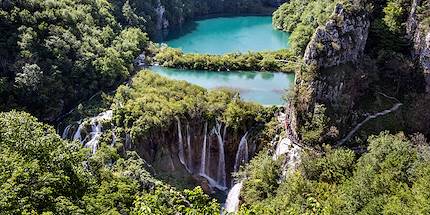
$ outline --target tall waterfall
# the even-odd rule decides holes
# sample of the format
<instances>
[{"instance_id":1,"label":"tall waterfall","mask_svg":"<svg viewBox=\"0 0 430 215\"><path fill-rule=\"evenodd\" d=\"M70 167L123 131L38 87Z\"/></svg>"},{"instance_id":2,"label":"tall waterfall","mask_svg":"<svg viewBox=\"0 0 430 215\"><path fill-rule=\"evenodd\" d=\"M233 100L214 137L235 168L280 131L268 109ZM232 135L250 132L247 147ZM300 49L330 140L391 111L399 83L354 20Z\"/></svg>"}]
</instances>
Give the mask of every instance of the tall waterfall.
<instances>
[{"instance_id":1,"label":"tall waterfall","mask_svg":"<svg viewBox=\"0 0 430 215\"><path fill-rule=\"evenodd\" d=\"M217 174L218 182L221 186L226 187L226 181L225 162L224 143L224 137L222 133L221 135L221 128L222 126L217 120L216 125L215 133L218 139L219 148L218 159L218 169ZM225 131L226 131L225 127L224 130Z\"/></svg>"},{"instance_id":2,"label":"tall waterfall","mask_svg":"<svg viewBox=\"0 0 430 215\"><path fill-rule=\"evenodd\" d=\"M206 174L206 161L207 145L207 122L205 122L204 129L204 137L202 149L201 156L200 175L201 174Z\"/></svg>"},{"instance_id":3,"label":"tall waterfall","mask_svg":"<svg viewBox=\"0 0 430 215\"><path fill-rule=\"evenodd\" d=\"M185 161L185 157L184 146L182 133L181 126L181 122L179 118L177 116L176 118L177 122L178 136L178 145L179 150L178 155L180 161L184 166L189 173L190 171Z\"/></svg>"},{"instance_id":4,"label":"tall waterfall","mask_svg":"<svg viewBox=\"0 0 430 215\"><path fill-rule=\"evenodd\" d=\"M201 161L199 175L205 178L208 182L211 187L215 187L220 190L227 190L226 184L225 161L224 146L224 142L223 138L221 134L221 125L217 122L215 127L212 130L211 134L215 134L219 143L217 171L215 176L208 175L210 172L206 169L210 167L211 156L210 145L210 141L208 141L207 122L205 122L204 131L204 136L202 150Z\"/></svg>"},{"instance_id":5,"label":"tall waterfall","mask_svg":"<svg viewBox=\"0 0 430 215\"><path fill-rule=\"evenodd\" d=\"M187 138L187 158L188 168L191 173L193 170L192 151L193 152L191 145L191 140L190 127L188 123L187 124L186 128Z\"/></svg>"},{"instance_id":6,"label":"tall waterfall","mask_svg":"<svg viewBox=\"0 0 430 215\"><path fill-rule=\"evenodd\" d=\"M244 136L241 138L240 142L236 155L234 167L234 171L236 172L238 171L241 164L246 164L244 163L248 162L248 156L249 152L248 149L248 145L247 138L248 132L246 132Z\"/></svg>"},{"instance_id":7,"label":"tall waterfall","mask_svg":"<svg viewBox=\"0 0 430 215\"><path fill-rule=\"evenodd\" d=\"M242 182L239 182L232 187L228 194L224 207L227 213L233 213L237 212L239 208L240 198L240 192L242 188Z\"/></svg>"}]
</instances>

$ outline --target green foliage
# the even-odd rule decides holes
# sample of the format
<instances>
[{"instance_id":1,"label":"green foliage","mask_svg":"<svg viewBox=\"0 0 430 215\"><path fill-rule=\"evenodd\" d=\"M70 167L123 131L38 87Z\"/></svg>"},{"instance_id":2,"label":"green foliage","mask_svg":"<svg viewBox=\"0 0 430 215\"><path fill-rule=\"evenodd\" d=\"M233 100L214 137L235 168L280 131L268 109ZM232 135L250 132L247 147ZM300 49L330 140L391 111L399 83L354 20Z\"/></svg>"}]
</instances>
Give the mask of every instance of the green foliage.
<instances>
[{"instance_id":1,"label":"green foliage","mask_svg":"<svg viewBox=\"0 0 430 215\"><path fill-rule=\"evenodd\" d=\"M93 156L89 149L82 148L80 144L63 140L57 135L52 127L41 123L27 113L13 111L0 114L0 214L134 214L147 214L146 210L154 211L165 210L162 214L199 214L203 213L212 214L219 212L219 204L204 194L199 187L192 190L179 191L156 180L145 170L146 166L144 161L134 152L129 152L124 158L120 158L115 149L108 147L104 143Z\"/></svg>"},{"instance_id":2,"label":"green foliage","mask_svg":"<svg viewBox=\"0 0 430 215\"><path fill-rule=\"evenodd\" d=\"M114 120L116 125L130 130L133 138L144 137L155 129L159 129L167 131L173 123L176 123L175 118L193 120L206 120L210 122L217 120L226 123L227 126L236 130L246 130L249 126L254 125L259 122L264 122L271 119L273 113L268 114L261 105L243 102L234 92L226 90L208 91L200 87L188 83L184 81L176 81L165 78L148 71L142 71L134 77L130 86L121 86L118 88L113 106L114 112Z\"/></svg>"},{"instance_id":3,"label":"green foliage","mask_svg":"<svg viewBox=\"0 0 430 215\"><path fill-rule=\"evenodd\" d=\"M180 195L178 191L173 190L168 187L163 188L155 190L155 192L146 194L138 198L135 202L135 207L132 214L139 215L146 215L153 214L157 215L172 214L182 214L186 215L197 214L219 214L220 209L219 206L213 198L212 200L207 196L205 195L200 187L198 187L192 190L184 190L184 195Z\"/></svg>"},{"instance_id":4,"label":"green foliage","mask_svg":"<svg viewBox=\"0 0 430 215\"><path fill-rule=\"evenodd\" d=\"M250 71L269 71L290 72L294 72L294 67L296 59L290 50L283 50L272 52L251 52L243 54L239 53L220 55L196 54L183 54L180 50L167 47L157 47L153 52L154 57L153 62L165 67L199 70L226 71L233 71L237 70Z\"/></svg>"},{"instance_id":5,"label":"green foliage","mask_svg":"<svg viewBox=\"0 0 430 215\"><path fill-rule=\"evenodd\" d=\"M134 58L146 45L147 37L140 29L136 28L121 27L112 12L112 5L106 0L72 1L67 0L51 1L39 1L25 0L23 1L3 1L0 11L0 27L2 34L0 38L1 79L7 81L8 89L0 92L0 102L5 105L4 109L18 108L30 111L37 116L50 120L67 110L75 106L78 101L88 98L97 92L111 89L126 79L133 71L131 67Z\"/></svg>"},{"instance_id":6,"label":"green foliage","mask_svg":"<svg viewBox=\"0 0 430 215\"><path fill-rule=\"evenodd\" d=\"M429 165L430 158L429 153L430 148L422 136L414 136L411 141L402 134L392 135L385 133L369 138L368 152L363 154L357 161L355 157L355 153L346 149L334 149L326 148L324 154L320 155L309 152L302 154L302 162L296 173L290 175L269 195L262 198L259 192L244 192L244 196L240 214L267 214L271 213L280 214L427 214L429 210L429 192L428 181L430 176ZM267 179L267 175L260 175L246 182L248 187L259 186L261 180L268 181L273 180L280 176L275 174ZM246 171L253 172L260 171L266 167L255 166Z\"/></svg>"},{"instance_id":7,"label":"green foliage","mask_svg":"<svg viewBox=\"0 0 430 215\"><path fill-rule=\"evenodd\" d=\"M145 1L137 0L112 0L114 7L115 14L119 21L122 25L138 27L145 30L147 32L152 36L156 37L158 28L163 28L160 24L165 25L158 20L157 8L159 7L158 2L165 8L164 18L170 26L178 26L182 25L184 21L193 19L199 17L216 14L230 14L234 15L239 14L270 14L274 8L272 7L279 3L277 0L163 0L159 1L155 0L149 0Z\"/></svg>"},{"instance_id":8,"label":"green foliage","mask_svg":"<svg viewBox=\"0 0 430 215\"><path fill-rule=\"evenodd\" d=\"M313 113L309 113L307 117L308 117L308 119L300 128L300 133L302 136L303 141L308 144L312 144L318 142L324 135L324 134L327 130L327 124L329 120L327 116L326 115L326 109L324 105L320 104L316 104L314 108Z\"/></svg>"},{"instance_id":9,"label":"green foliage","mask_svg":"<svg viewBox=\"0 0 430 215\"><path fill-rule=\"evenodd\" d=\"M328 1L320 0L314 1L292 0L279 7L273 14L273 25L278 29L292 33L290 39L290 45L293 52L297 55L303 55L306 47L310 40L316 28L325 24L333 12L336 1Z\"/></svg>"},{"instance_id":10,"label":"green foliage","mask_svg":"<svg viewBox=\"0 0 430 215\"><path fill-rule=\"evenodd\" d=\"M356 161L354 152L350 150L346 149L342 149L334 150L327 146L326 145L324 157L314 153L308 152L303 153L302 158L301 170L306 178L334 184L341 183L352 175L354 165Z\"/></svg>"},{"instance_id":11,"label":"green foliage","mask_svg":"<svg viewBox=\"0 0 430 215\"><path fill-rule=\"evenodd\" d=\"M409 14L411 1L401 0L388 0L386 5L383 10L383 11L385 15L383 19L383 20L388 27L390 31L397 33L404 32L404 27L403 27Z\"/></svg>"},{"instance_id":12,"label":"green foliage","mask_svg":"<svg viewBox=\"0 0 430 215\"><path fill-rule=\"evenodd\" d=\"M260 201L273 195L274 191L276 190L279 185L278 182L279 176L281 173L281 165L280 161L273 161L271 156L270 156L264 151L262 151L250 161L249 165L244 168L245 176L246 180L244 181L243 188L241 192L245 202L250 203L254 203Z\"/></svg>"}]
</instances>

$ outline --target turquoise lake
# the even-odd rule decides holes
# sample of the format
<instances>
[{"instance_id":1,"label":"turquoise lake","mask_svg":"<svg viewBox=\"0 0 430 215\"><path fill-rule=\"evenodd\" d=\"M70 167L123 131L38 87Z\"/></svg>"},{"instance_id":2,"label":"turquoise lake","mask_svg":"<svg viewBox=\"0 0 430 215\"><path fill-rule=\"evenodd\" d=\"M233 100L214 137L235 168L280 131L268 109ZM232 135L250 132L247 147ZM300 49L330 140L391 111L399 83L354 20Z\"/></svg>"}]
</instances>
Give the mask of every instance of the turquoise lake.
<instances>
[{"instance_id":1,"label":"turquoise lake","mask_svg":"<svg viewBox=\"0 0 430 215\"><path fill-rule=\"evenodd\" d=\"M272 16L244 16L242 17L226 17L206 19L187 23L181 30L175 30L169 33L165 41L170 47L181 48L186 53L221 54L236 52L261 51L271 51L288 48L288 43L289 33L282 32L274 29L272 26Z\"/></svg>"},{"instance_id":2,"label":"turquoise lake","mask_svg":"<svg viewBox=\"0 0 430 215\"><path fill-rule=\"evenodd\" d=\"M288 33L278 31L273 29L270 16L245 16L243 17L235 17L215 18L197 21L189 23L180 31L174 32L170 34L165 42L171 47L180 48L187 53L195 53L218 54L237 52L260 51L273 51L285 48L288 48ZM242 99L259 103L265 105L279 105L285 102L282 98L286 89L292 88L294 81L294 74L288 74L276 72L242 71L232 71L228 72L210 71L184 70L160 67L155 66L150 69L163 76L178 80L183 80L203 87L208 89L227 88L233 89L239 91Z\"/></svg>"},{"instance_id":3,"label":"turquoise lake","mask_svg":"<svg viewBox=\"0 0 430 215\"><path fill-rule=\"evenodd\" d=\"M279 105L284 103L282 97L287 89L293 86L294 80L294 75L276 72L235 71L225 72L201 70L183 70L153 66L151 70L163 76L178 80L184 80L190 83L198 85L208 89L227 88L239 91L241 98L247 101L251 101L266 105Z\"/></svg>"}]
</instances>

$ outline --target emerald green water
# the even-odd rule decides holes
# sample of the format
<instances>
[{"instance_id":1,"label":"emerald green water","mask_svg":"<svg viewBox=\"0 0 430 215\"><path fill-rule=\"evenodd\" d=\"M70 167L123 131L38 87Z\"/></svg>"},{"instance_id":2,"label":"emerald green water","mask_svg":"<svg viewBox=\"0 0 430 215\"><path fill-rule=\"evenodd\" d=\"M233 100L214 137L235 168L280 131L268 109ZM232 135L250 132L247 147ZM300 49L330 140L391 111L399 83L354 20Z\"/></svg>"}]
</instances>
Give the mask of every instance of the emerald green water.
<instances>
[{"instance_id":1,"label":"emerald green water","mask_svg":"<svg viewBox=\"0 0 430 215\"><path fill-rule=\"evenodd\" d=\"M180 48L186 53L195 53L218 54L237 52L260 51L271 51L288 48L288 33L281 32L273 29L270 16L246 16L242 17L233 17L215 18L197 21L189 23L180 31L177 31L170 34L166 42L171 47ZM184 80L189 82L209 89L226 88L230 88L238 91L242 99L259 103L265 105L279 105L284 103L282 97L286 90L293 86L294 78L294 74L288 74L275 72L237 71L225 72L211 71L184 70L158 67L151 67L153 71L163 76L178 80Z\"/></svg>"},{"instance_id":2,"label":"emerald green water","mask_svg":"<svg viewBox=\"0 0 430 215\"><path fill-rule=\"evenodd\" d=\"M294 74L290 74L275 72L236 71L224 72L215 71L187 70L174 69L155 66L150 68L151 70L163 76L178 80L183 80L203 87L208 89L227 88L239 91L241 98L247 101L251 101L266 105L279 105L284 103L282 97L286 90L293 86L294 80Z\"/></svg>"},{"instance_id":3,"label":"emerald green water","mask_svg":"<svg viewBox=\"0 0 430 215\"><path fill-rule=\"evenodd\" d=\"M214 18L191 22L187 23L182 29L170 32L165 41L170 47L180 48L186 53L222 54L236 52L261 51L271 51L288 48L288 42L289 34L273 29L271 16L245 16L241 17L228 17Z\"/></svg>"}]
</instances>

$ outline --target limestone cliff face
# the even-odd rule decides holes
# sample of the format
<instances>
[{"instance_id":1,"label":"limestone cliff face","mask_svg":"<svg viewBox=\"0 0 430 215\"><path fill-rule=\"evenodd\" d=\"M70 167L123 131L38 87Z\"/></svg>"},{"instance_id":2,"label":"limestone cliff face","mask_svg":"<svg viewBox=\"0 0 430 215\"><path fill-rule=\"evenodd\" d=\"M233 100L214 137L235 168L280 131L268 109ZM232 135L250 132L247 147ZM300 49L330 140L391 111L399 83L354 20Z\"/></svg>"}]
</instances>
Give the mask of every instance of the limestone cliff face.
<instances>
[{"instance_id":1,"label":"limestone cliff face","mask_svg":"<svg viewBox=\"0 0 430 215\"><path fill-rule=\"evenodd\" d=\"M238 162L242 163L247 161L255 152L257 147L254 142L251 134L242 133L238 133L218 122L209 122L197 119L190 120L178 119L167 130L163 129L153 131L143 139L136 139L130 138L125 145L125 150L131 150L136 152L149 163L150 163L156 172L181 181L190 181L190 177L194 178L194 182L203 186L208 193L216 189L225 189L231 185L232 175ZM241 148L239 147L243 140L246 146Z\"/></svg>"},{"instance_id":2,"label":"limestone cliff face","mask_svg":"<svg viewBox=\"0 0 430 215\"><path fill-rule=\"evenodd\" d=\"M329 112L325 114L331 119L327 122L325 133L329 133L330 129L335 131L337 137L326 137L338 139L348 129L343 125L350 124L354 117L352 116L350 111L356 104L358 97L362 95L367 86L368 74L357 61L363 57L364 49L366 45L370 23L369 14L365 11L349 11L341 4L337 4L330 20L323 26L318 27L306 49L304 56L304 62L307 68L296 72L295 103L290 108L290 120L292 129L292 133L298 134L298 139L303 139L303 126L314 127L312 124L314 120L315 111L315 107L322 104ZM326 141L324 134L321 134L320 141Z\"/></svg>"},{"instance_id":3,"label":"limestone cliff face","mask_svg":"<svg viewBox=\"0 0 430 215\"><path fill-rule=\"evenodd\" d=\"M306 49L304 57L304 63L311 65L316 65L323 68L335 66L349 62L355 62L363 53L366 43L368 35L368 30L370 25L370 21L366 13L356 13L352 14L347 12L342 4L337 4L334 12L330 20L326 24L325 26L318 27Z\"/></svg>"},{"instance_id":4,"label":"limestone cliff face","mask_svg":"<svg viewBox=\"0 0 430 215\"><path fill-rule=\"evenodd\" d=\"M407 34L413 44L412 57L418 61L419 65L423 70L426 81L426 89L427 93L430 93L430 26L425 26L429 24L427 24L422 22L418 16L417 11L418 7L426 3L426 1L420 0L414 0L412 4L411 11L407 23Z\"/></svg>"}]
</instances>

